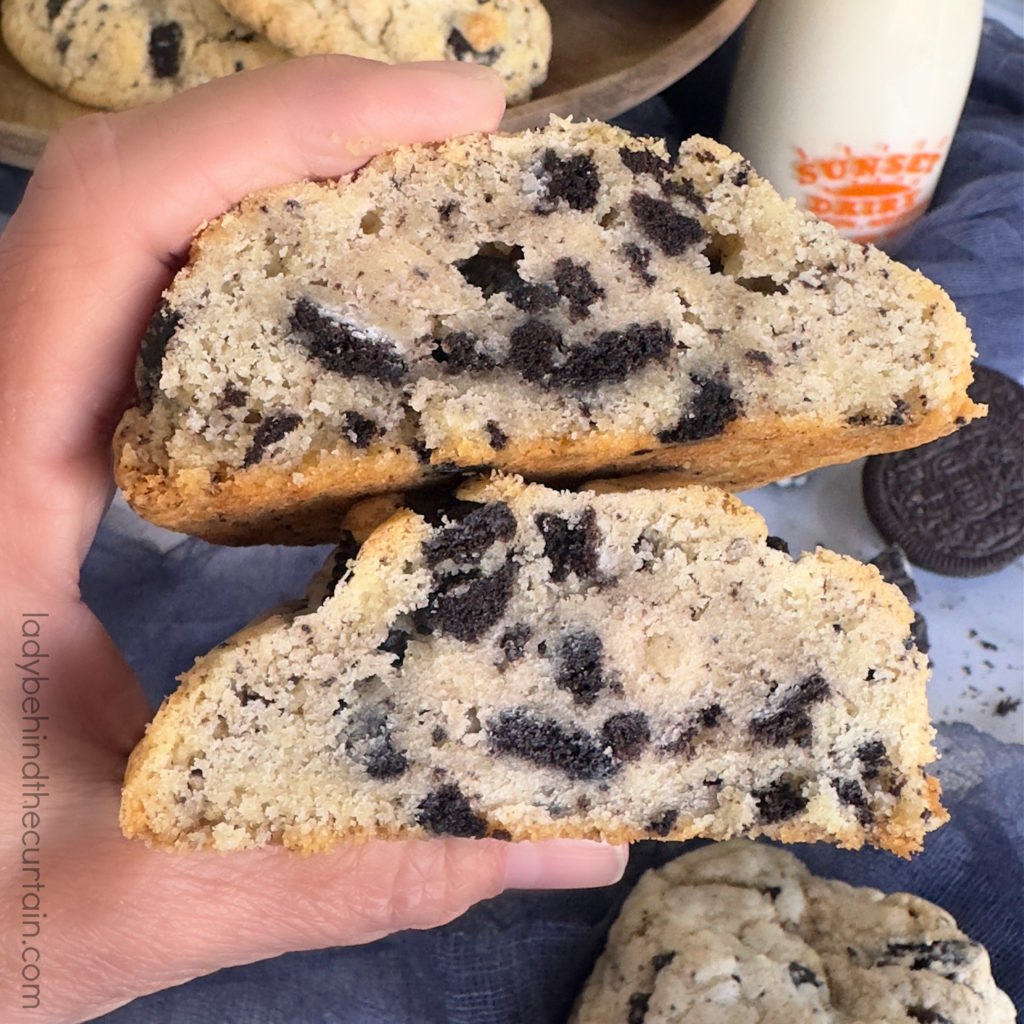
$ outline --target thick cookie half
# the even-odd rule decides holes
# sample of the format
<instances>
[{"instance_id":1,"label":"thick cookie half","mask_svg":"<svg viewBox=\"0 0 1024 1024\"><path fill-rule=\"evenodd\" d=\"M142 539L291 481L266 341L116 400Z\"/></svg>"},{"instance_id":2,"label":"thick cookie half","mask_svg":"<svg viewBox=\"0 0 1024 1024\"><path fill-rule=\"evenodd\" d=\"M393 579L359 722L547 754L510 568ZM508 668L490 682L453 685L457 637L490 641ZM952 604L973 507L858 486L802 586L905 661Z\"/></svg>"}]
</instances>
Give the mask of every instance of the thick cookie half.
<instances>
[{"instance_id":1,"label":"thick cookie half","mask_svg":"<svg viewBox=\"0 0 1024 1024\"><path fill-rule=\"evenodd\" d=\"M854 245L784 201L740 157L709 140L694 137L671 162L661 145L603 124L553 121L548 128L519 135L476 136L389 152L341 182L295 184L251 198L201 232L143 339L138 375L141 404L126 414L117 437L117 479L134 508L158 524L229 542L331 539L337 514L360 495L417 488L455 473L495 468L542 481L671 470L673 482L707 482L738 490L862 455L912 446L951 431L980 412L967 395L974 346L963 320L940 288L874 249Z\"/></svg>"},{"instance_id":2,"label":"thick cookie half","mask_svg":"<svg viewBox=\"0 0 1024 1024\"><path fill-rule=\"evenodd\" d=\"M769 538L758 514L712 487L611 494L560 492L509 477L469 485L443 510L400 511L371 533L355 557L346 545L315 582L307 602L254 625L199 660L158 713L128 765L122 804L123 831L161 846L233 848L275 843L310 851L358 837L492 836L515 840L559 836L625 840L766 834L787 841L824 840L855 849L867 843L907 855L944 819L936 784L921 768L935 758L925 696L927 661L910 639L911 608L873 567L821 550L794 560Z\"/></svg>"},{"instance_id":3,"label":"thick cookie half","mask_svg":"<svg viewBox=\"0 0 1024 1024\"><path fill-rule=\"evenodd\" d=\"M792 854L763 843L735 840L699 848L643 875L624 905L569 1024L879 1024L1012 1024L1016 1015L1009 997L995 986L986 950L963 933L945 910L910 893L889 893L816 877Z\"/></svg>"}]
</instances>

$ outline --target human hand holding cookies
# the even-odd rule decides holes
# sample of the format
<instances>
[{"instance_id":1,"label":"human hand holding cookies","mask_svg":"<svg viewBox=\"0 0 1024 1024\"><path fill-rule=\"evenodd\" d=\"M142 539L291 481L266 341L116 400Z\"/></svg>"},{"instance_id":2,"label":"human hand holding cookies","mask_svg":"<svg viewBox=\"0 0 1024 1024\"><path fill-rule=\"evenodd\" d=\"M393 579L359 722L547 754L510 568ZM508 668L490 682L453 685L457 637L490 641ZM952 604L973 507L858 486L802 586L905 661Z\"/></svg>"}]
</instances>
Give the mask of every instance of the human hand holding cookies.
<instances>
[{"instance_id":1,"label":"human hand holding cookies","mask_svg":"<svg viewBox=\"0 0 1024 1024\"><path fill-rule=\"evenodd\" d=\"M0 244L0 560L3 564L3 660L9 669L0 716L3 738L4 944L5 987L0 1002L3 1020L70 1021L87 1019L136 997L214 970L291 950L368 941L397 929L438 925L505 887L576 887L614 882L624 868L624 851L594 843L515 844L466 840L360 844L308 859L273 850L180 858L123 839L116 820L125 760L151 714L138 683L78 594L78 571L110 496L110 435L132 391L132 370L142 326L179 263L195 227L254 189L298 178L343 175L386 146L495 128L504 105L496 77L473 64L386 66L349 58L323 56L229 78L153 107L80 119L53 140Z\"/></svg>"}]
</instances>

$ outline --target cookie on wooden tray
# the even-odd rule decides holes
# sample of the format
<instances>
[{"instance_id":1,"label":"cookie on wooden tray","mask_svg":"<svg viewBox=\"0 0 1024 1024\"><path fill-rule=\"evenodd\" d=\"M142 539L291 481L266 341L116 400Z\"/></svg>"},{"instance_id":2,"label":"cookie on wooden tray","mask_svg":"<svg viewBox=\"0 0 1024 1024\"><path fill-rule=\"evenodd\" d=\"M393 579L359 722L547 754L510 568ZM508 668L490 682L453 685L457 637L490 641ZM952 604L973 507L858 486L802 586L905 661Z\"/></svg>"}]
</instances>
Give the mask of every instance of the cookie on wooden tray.
<instances>
[{"instance_id":1,"label":"cookie on wooden tray","mask_svg":"<svg viewBox=\"0 0 1024 1024\"><path fill-rule=\"evenodd\" d=\"M168 98L177 91L244 69L259 67L285 60L288 55L227 14L216 0L5 0L0 11L4 40L15 59L33 76L74 101L97 107L121 109Z\"/></svg>"},{"instance_id":2,"label":"cookie on wooden tray","mask_svg":"<svg viewBox=\"0 0 1024 1024\"><path fill-rule=\"evenodd\" d=\"M854 849L868 843L907 856L945 819L936 784L922 769L935 758L925 696L927 661L910 640L911 611L903 596L871 567L823 550L793 559L769 539L761 516L721 490L706 487L611 494L558 491L509 477L468 484L448 506L400 511L371 533L355 557L347 544L313 585L308 601L255 624L199 660L159 711L129 762L122 800L123 831L164 847L226 849L276 843L307 851L358 838L493 837L516 840L561 836L619 841L764 834L786 841L823 840Z\"/></svg>"},{"instance_id":3,"label":"cookie on wooden tray","mask_svg":"<svg viewBox=\"0 0 1024 1024\"><path fill-rule=\"evenodd\" d=\"M394 63L429 60L469 61L492 67L501 77L509 103L524 102L547 75L552 43L550 17L540 0L332 0L222 0L227 10L289 52L299 55L318 53L342 53Z\"/></svg>"},{"instance_id":4,"label":"cookie on wooden tray","mask_svg":"<svg viewBox=\"0 0 1024 1024\"><path fill-rule=\"evenodd\" d=\"M963 933L946 910L912 894L883 892L815 876L791 853L765 844L741 839L704 846L644 874L626 901L570 1019L572 1024L835 1024L1011 1024L1015 1018L1013 1004L994 982L986 950Z\"/></svg>"},{"instance_id":5,"label":"cookie on wooden tray","mask_svg":"<svg viewBox=\"0 0 1024 1024\"><path fill-rule=\"evenodd\" d=\"M252 197L199 233L187 264L167 290L143 340L138 372L140 404L126 413L116 440L118 482L137 511L158 524L224 542L330 540L338 514L356 499L380 491L404 491L469 471L493 468L544 481L671 470L673 482L705 482L738 490L872 453L913 446L953 430L982 411L967 396L974 348L965 322L939 287L876 250L851 243L781 199L742 157L707 139L692 138L671 161L662 144L598 122L553 121L547 128L515 135L479 135L388 152L340 182L294 184Z\"/></svg>"}]
</instances>

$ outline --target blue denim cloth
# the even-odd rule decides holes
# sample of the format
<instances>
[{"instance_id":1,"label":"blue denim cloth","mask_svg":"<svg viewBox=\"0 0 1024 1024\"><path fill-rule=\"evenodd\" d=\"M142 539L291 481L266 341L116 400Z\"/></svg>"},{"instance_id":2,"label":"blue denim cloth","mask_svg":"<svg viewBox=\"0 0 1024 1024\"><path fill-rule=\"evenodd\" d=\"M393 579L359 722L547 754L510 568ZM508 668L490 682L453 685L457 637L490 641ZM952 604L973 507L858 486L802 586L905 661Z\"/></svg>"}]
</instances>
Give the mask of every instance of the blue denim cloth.
<instances>
[{"instance_id":1,"label":"blue denim cloth","mask_svg":"<svg viewBox=\"0 0 1024 1024\"><path fill-rule=\"evenodd\" d=\"M624 881L605 890L506 894L478 906L448 926L424 932L404 932L365 946L293 954L221 972L142 999L99 1019L108 1024L562 1024L603 943L608 927L641 871L698 844L636 843ZM985 26L974 84L930 213L888 247L894 256L921 269L947 289L973 327L981 361L1019 378L1024 374L1024 118L1024 41L991 20ZM1003 744L963 723L940 727L942 758L937 767L952 821L928 837L924 852L907 862L879 851L843 852L821 844L794 848L815 872L857 884L916 893L949 909L967 933L990 948L996 980L1024 1007L1024 966L1020 953L1024 924L1024 746ZM326 549L217 549L191 539L163 546L125 536L108 516L83 569L83 593L137 671L154 704L192 659L278 599L300 594ZM617 120L631 129L665 136L672 143L694 132L716 134L735 50L735 38L681 82ZM0 167L0 211L13 209L26 176ZM150 620L138 612L146 608L160 608Z\"/></svg>"}]
</instances>

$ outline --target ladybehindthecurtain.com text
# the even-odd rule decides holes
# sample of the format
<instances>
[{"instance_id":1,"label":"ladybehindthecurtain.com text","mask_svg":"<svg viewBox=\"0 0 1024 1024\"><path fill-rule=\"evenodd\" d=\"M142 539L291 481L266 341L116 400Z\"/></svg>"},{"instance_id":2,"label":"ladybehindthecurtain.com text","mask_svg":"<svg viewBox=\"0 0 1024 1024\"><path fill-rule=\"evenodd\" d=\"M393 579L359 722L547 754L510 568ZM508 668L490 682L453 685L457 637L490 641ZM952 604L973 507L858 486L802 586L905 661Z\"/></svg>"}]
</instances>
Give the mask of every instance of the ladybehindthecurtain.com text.
<instances>
[{"instance_id":1,"label":"ladybehindthecurtain.com text","mask_svg":"<svg viewBox=\"0 0 1024 1024\"><path fill-rule=\"evenodd\" d=\"M20 655L16 666L20 679L21 735L21 792L20 945L20 989L22 1009L36 1009L41 1005L43 968L42 945L43 922L46 918L43 895L44 886L41 862L41 833L48 776L44 771L47 715L42 713L45 706L44 689L48 680L46 668L49 655L45 649L44 634L48 613L22 613Z\"/></svg>"}]
</instances>

